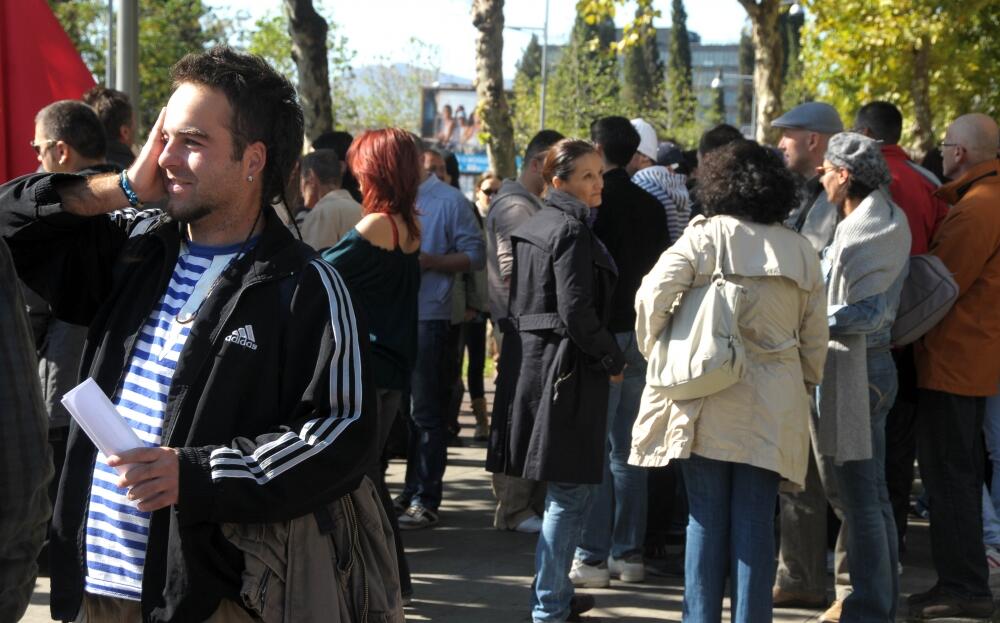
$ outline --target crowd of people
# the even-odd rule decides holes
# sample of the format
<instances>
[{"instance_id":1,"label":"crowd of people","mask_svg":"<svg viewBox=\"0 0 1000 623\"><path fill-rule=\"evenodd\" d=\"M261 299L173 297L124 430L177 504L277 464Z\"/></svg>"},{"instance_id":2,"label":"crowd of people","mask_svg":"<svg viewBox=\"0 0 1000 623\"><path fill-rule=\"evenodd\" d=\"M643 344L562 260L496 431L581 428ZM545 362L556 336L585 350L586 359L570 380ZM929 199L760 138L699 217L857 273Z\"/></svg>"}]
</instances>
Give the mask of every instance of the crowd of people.
<instances>
[{"instance_id":1,"label":"crowd of people","mask_svg":"<svg viewBox=\"0 0 1000 623\"><path fill-rule=\"evenodd\" d=\"M908 616L919 619L993 616L989 577L1000 559L1000 315L1000 134L994 119L972 112L952 121L936 151L917 165L900 146L904 118L894 104L875 100L858 109L850 131L828 103L804 102L773 120L779 144L761 145L725 124L706 131L692 155L640 118L600 117L584 138L541 129L527 144L517 179L482 174L466 198L444 128L437 147L398 127L323 134L303 156L303 116L293 86L259 58L221 47L182 58L172 69L174 92L136 155L134 114L125 95L98 86L81 101L56 101L37 113L33 143L40 171L0 185L0 411L4 420L0 526L0 621L23 614L40 564L51 577L51 616L61 621L401 621L412 592L405 533L443 523L449 444L483 441L496 503L493 528L538 534L529 610L532 621L583 621L596 600L579 589L644 582L676 517L684 518L684 621L719 622L728 588L731 621L770 622L775 607L816 608L825 622L895 621L915 466L918 462L937 583L907 599ZM144 445L138 448L101 448L60 403L62 396L87 377L94 380ZM895 330L918 285L913 257L937 259L956 291L944 313L904 345ZM827 601L828 506L841 525L834 549L834 602ZM407 460L404 487L392 497L384 473L394 455ZM467 391L476 425L471 436L459 436L458 410ZM489 352L497 353L496 398L488 405L484 378Z\"/></svg>"}]
</instances>

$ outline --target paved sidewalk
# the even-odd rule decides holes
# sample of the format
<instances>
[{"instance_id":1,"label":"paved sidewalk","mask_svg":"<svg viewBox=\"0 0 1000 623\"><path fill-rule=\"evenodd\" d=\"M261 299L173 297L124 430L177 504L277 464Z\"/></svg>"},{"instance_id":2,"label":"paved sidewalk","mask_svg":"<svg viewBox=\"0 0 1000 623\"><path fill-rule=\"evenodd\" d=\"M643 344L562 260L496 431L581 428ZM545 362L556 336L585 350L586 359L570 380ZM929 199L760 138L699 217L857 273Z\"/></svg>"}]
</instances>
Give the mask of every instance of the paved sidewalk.
<instances>
[{"instance_id":1,"label":"paved sidewalk","mask_svg":"<svg viewBox=\"0 0 1000 623\"><path fill-rule=\"evenodd\" d=\"M510 623L528 620L529 586L532 578L535 536L493 530L492 525L493 502L489 474L483 469L485 447L470 441L473 421L467 405L462 418L464 447L449 449L449 464L445 479L445 501L441 509L441 523L434 529L405 532L403 537L414 576L414 601L407 611L407 621L432 621L436 623ZM613 581L610 589L586 591L596 595L598 607L591 614L607 620L636 623L681 620L683 585L679 578L651 578L644 584L624 584ZM935 579L929 560L926 522L918 521L911 523L909 553L904 557L903 596L929 587ZM41 577L24 622L39 623L48 620L48 579ZM776 610L774 621L787 622L818 621L821 612L806 610ZM389 482L394 495L400 488L406 464L397 460L390 465Z\"/></svg>"}]
</instances>

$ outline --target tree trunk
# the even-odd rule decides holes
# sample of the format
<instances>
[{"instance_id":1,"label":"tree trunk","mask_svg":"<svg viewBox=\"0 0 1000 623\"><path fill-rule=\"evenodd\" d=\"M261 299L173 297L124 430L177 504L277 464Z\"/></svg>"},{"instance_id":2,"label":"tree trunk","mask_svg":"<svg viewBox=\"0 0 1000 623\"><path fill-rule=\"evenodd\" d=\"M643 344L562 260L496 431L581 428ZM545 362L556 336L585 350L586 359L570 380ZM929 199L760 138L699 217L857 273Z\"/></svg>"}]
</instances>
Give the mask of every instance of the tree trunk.
<instances>
[{"instance_id":1,"label":"tree trunk","mask_svg":"<svg viewBox=\"0 0 1000 623\"><path fill-rule=\"evenodd\" d=\"M913 50L913 74L911 82L911 96L913 101L915 115L913 136L917 139L916 147L922 156L935 147L936 140L933 125L933 116L930 98L930 42L928 34L924 34Z\"/></svg>"},{"instance_id":2,"label":"tree trunk","mask_svg":"<svg viewBox=\"0 0 1000 623\"><path fill-rule=\"evenodd\" d=\"M778 132L771 127L771 122L781 114L782 105L781 100L783 55L782 40L779 23L781 0L739 0L746 10L752 25L752 38L755 50L754 85L756 100L756 140L761 143L776 144L778 139Z\"/></svg>"},{"instance_id":3,"label":"tree trunk","mask_svg":"<svg viewBox=\"0 0 1000 623\"><path fill-rule=\"evenodd\" d=\"M487 138L487 151L491 168L500 178L513 178L516 172L512 121L504 87L502 67L503 37L503 0L474 0L472 8L473 24L478 32L476 42L476 71L475 86L479 102L477 111Z\"/></svg>"},{"instance_id":4,"label":"tree trunk","mask_svg":"<svg viewBox=\"0 0 1000 623\"><path fill-rule=\"evenodd\" d=\"M322 133L333 129L333 120L327 52L327 38L328 26L324 18L315 10L312 0L284 0L284 9L288 18L289 32L292 42L292 56L297 68L299 98L304 112L304 126L307 142L310 142Z\"/></svg>"}]
</instances>

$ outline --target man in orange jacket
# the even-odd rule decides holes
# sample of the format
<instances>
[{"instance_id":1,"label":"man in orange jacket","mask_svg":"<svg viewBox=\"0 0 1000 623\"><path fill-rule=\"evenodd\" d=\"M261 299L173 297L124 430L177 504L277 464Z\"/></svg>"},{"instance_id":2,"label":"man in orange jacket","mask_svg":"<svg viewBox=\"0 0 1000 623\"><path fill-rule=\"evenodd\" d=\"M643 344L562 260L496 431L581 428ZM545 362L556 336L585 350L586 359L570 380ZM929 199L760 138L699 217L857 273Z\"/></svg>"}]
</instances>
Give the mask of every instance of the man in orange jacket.
<instances>
[{"instance_id":1,"label":"man in orange jacket","mask_svg":"<svg viewBox=\"0 0 1000 623\"><path fill-rule=\"evenodd\" d=\"M954 206L934 236L930 252L941 258L959 283L959 298L947 316L918 343L915 350L918 380L917 448L923 482L930 499L930 530L933 562L939 578L932 590L909 597L911 616L924 619L964 616L990 617L993 609L982 537L983 442L982 433L986 397L995 394L1000 378L1000 252L1000 161L996 158L1000 134L995 120L979 113L959 117L949 128L941 145L945 175L955 180L939 189L937 195Z\"/></svg>"}]
</instances>

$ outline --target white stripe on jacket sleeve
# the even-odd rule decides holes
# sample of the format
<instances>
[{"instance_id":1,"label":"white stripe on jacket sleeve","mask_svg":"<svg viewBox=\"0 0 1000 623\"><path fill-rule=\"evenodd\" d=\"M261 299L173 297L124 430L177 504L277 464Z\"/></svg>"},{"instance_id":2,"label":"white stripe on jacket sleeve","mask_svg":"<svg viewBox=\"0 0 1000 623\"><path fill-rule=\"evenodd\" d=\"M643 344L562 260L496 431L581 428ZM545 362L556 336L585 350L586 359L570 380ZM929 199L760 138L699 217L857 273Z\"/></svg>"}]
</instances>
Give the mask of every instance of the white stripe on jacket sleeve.
<instances>
[{"instance_id":1,"label":"white stripe on jacket sleeve","mask_svg":"<svg viewBox=\"0 0 1000 623\"><path fill-rule=\"evenodd\" d=\"M297 434L292 430L278 438L260 446L251 455L244 455L239 450L228 447L216 449L211 453L210 462L213 481L225 478L250 478L262 485L286 471L322 451L336 440L345 429L360 418L362 410L361 364L356 319L350 297L343 280L334 268L322 260L313 260L310 264L317 269L328 298L334 346L330 362L329 392L330 396L330 412L327 417L308 420Z\"/></svg>"}]
</instances>

